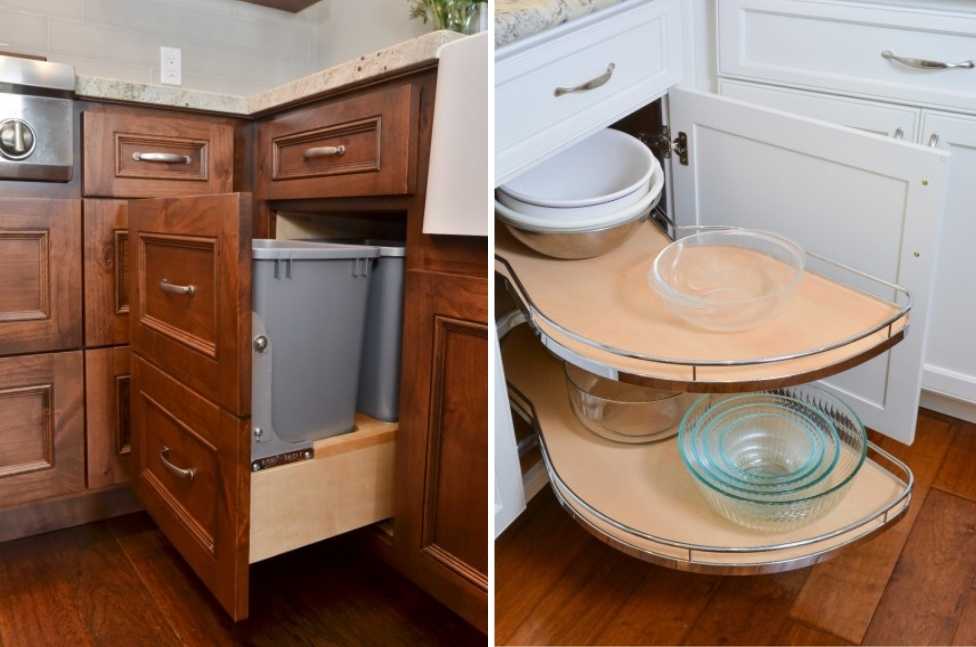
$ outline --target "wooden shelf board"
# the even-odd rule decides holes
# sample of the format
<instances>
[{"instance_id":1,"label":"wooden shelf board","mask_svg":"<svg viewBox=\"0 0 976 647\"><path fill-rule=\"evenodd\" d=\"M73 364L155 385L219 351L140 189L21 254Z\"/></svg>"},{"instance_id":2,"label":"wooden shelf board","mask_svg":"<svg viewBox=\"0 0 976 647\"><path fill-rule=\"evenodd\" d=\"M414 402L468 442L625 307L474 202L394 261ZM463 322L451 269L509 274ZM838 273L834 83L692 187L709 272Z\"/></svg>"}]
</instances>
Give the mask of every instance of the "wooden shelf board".
<instances>
[{"instance_id":1,"label":"wooden shelf board","mask_svg":"<svg viewBox=\"0 0 976 647\"><path fill-rule=\"evenodd\" d=\"M802 540L858 522L899 497L904 484L873 461L867 459L837 508L806 527L786 532L762 532L734 525L713 511L701 495L692 477L683 466L675 439L643 445L627 445L610 442L592 434L576 418L570 406L559 361L544 350L525 326L515 329L501 344L507 380L532 402L554 468L565 486L553 481L557 494L566 498L565 485L581 499L615 521L649 534L676 542L743 549ZM889 525L908 507L909 497L889 512L886 523L882 517L830 539L804 547L739 554L701 551L694 554L694 563L690 563L688 549L651 541L618 530L579 506L573 506L573 514L623 544L629 544L666 565L682 569L734 573L737 568L767 567L771 570L785 570L771 564L801 560L861 540Z\"/></svg>"},{"instance_id":2,"label":"wooden shelf board","mask_svg":"<svg viewBox=\"0 0 976 647\"><path fill-rule=\"evenodd\" d=\"M794 296L777 316L755 328L742 332L720 333L698 329L672 315L648 283L647 276L655 256L670 241L657 226L649 222L619 248L594 259L563 261L545 257L521 245L502 227L496 228L496 255L508 263L533 302L551 320L581 336L601 344L660 359L674 358L687 363L666 363L631 358L583 343L536 317L531 323L554 342L585 360L620 371L622 380L680 390L701 391L755 390L813 381L840 372L878 355L901 340L908 323L908 315L864 338L829 351L790 360L733 366L704 366L696 362L741 361L767 357L788 356L831 345L876 327L898 312L889 304L807 271ZM509 279L509 269L497 262L495 271Z\"/></svg>"}]
</instances>

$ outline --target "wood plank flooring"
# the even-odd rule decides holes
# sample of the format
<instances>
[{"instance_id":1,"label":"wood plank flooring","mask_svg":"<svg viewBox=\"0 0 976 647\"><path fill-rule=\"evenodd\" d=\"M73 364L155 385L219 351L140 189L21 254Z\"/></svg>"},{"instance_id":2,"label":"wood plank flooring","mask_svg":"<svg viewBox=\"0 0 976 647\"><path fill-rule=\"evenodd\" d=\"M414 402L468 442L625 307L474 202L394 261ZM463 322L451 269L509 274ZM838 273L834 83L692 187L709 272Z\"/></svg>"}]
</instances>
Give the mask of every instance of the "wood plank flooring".
<instances>
[{"instance_id":1,"label":"wood plank flooring","mask_svg":"<svg viewBox=\"0 0 976 647\"><path fill-rule=\"evenodd\" d=\"M251 619L235 626L147 516L139 514L0 544L0 647L95 646L141 646L318 645L341 646L486 645L485 637L383 563L377 563L349 537L339 537L253 566L251 573Z\"/></svg>"},{"instance_id":2,"label":"wood plank flooring","mask_svg":"<svg viewBox=\"0 0 976 647\"><path fill-rule=\"evenodd\" d=\"M893 529L825 563L806 569L771 576L719 577L676 572L629 558L591 537L562 511L548 487L531 502L528 509L496 543L496 640L498 644L557 644L650 645L654 644L821 645L878 644L882 645L976 644L976 426L923 410L919 420L916 441L910 448L877 436L873 439L908 463L917 477L911 510Z\"/></svg>"}]
</instances>

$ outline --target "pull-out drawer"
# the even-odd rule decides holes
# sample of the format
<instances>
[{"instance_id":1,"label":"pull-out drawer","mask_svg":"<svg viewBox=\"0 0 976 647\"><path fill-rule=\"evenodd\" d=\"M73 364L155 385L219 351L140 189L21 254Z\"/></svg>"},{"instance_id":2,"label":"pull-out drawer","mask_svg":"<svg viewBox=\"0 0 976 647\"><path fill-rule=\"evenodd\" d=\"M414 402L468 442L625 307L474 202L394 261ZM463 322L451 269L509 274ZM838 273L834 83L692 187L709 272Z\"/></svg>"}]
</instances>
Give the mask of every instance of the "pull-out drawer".
<instances>
[{"instance_id":1,"label":"pull-out drawer","mask_svg":"<svg viewBox=\"0 0 976 647\"><path fill-rule=\"evenodd\" d=\"M89 196L114 197L149 197L228 192L232 190L234 162L234 129L230 120L184 115L176 115L136 109L113 108L86 111L83 116L84 195Z\"/></svg>"},{"instance_id":2,"label":"pull-out drawer","mask_svg":"<svg viewBox=\"0 0 976 647\"><path fill-rule=\"evenodd\" d=\"M496 162L495 185L501 184L566 146L610 124L666 93L681 77L680 53L682 49L680 4L673 0L657 0L644 3L625 3L500 49L496 55L495 104L496 112L495 158Z\"/></svg>"},{"instance_id":3,"label":"pull-out drawer","mask_svg":"<svg viewBox=\"0 0 976 647\"><path fill-rule=\"evenodd\" d=\"M247 616L247 510L248 484L247 461L241 459L249 452L247 420L240 420L137 356L132 359L132 403L133 449L136 460L135 490L140 499L164 533L232 616L240 618Z\"/></svg>"},{"instance_id":4,"label":"pull-out drawer","mask_svg":"<svg viewBox=\"0 0 976 647\"><path fill-rule=\"evenodd\" d=\"M182 199L132 200L129 207L129 258L133 268L130 305L132 349L142 357L163 369L203 396L239 416L248 415L250 406L250 352L251 200L248 194L223 194Z\"/></svg>"},{"instance_id":5,"label":"pull-out drawer","mask_svg":"<svg viewBox=\"0 0 976 647\"><path fill-rule=\"evenodd\" d=\"M351 97L332 100L276 115L261 123L258 130L258 174L259 190L270 199L315 198L411 194L415 189L416 179L417 121L419 117L419 94L412 84L405 82L366 91Z\"/></svg>"},{"instance_id":6,"label":"pull-out drawer","mask_svg":"<svg viewBox=\"0 0 976 647\"><path fill-rule=\"evenodd\" d=\"M719 35L719 74L809 87L965 110L976 110L976 13L959 11L939 11L919 6L869 4L857 2L778 0L731 0L718 3Z\"/></svg>"},{"instance_id":7,"label":"pull-out drawer","mask_svg":"<svg viewBox=\"0 0 976 647\"><path fill-rule=\"evenodd\" d=\"M81 347L82 341L81 226L81 209L79 200L17 199L0 199L0 355L48 351Z\"/></svg>"},{"instance_id":8,"label":"pull-out drawer","mask_svg":"<svg viewBox=\"0 0 976 647\"><path fill-rule=\"evenodd\" d=\"M127 200L98 200L86 199L84 203L84 259L85 343L86 347L126 344L129 340L129 304L128 281L129 273Z\"/></svg>"},{"instance_id":9,"label":"pull-out drawer","mask_svg":"<svg viewBox=\"0 0 976 647\"><path fill-rule=\"evenodd\" d=\"M0 359L0 441L0 507L82 491L85 486L84 409L82 352L76 352L22 356Z\"/></svg>"},{"instance_id":10,"label":"pull-out drawer","mask_svg":"<svg viewBox=\"0 0 976 647\"><path fill-rule=\"evenodd\" d=\"M85 350L86 418L88 428L86 432L88 488L98 488L129 481L131 467L131 421L130 398L131 384L130 351L127 346Z\"/></svg>"}]
</instances>

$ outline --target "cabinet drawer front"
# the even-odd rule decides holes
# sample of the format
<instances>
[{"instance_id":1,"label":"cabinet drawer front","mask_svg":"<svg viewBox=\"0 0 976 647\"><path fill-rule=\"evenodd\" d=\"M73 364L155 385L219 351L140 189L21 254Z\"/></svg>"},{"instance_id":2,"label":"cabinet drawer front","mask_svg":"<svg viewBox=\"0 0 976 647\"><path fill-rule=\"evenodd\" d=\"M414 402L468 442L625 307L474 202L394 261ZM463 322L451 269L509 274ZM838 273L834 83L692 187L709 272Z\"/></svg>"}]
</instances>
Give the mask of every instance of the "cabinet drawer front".
<instances>
[{"instance_id":1,"label":"cabinet drawer front","mask_svg":"<svg viewBox=\"0 0 976 647\"><path fill-rule=\"evenodd\" d=\"M0 484L0 508L81 491L85 488L85 467L83 381L83 361L81 351L66 353L31 355L0 359Z\"/></svg>"},{"instance_id":2,"label":"cabinet drawer front","mask_svg":"<svg viewBox=\"0 0 976 647\"><path fill-rule=\"evenodd\" d=\"M128 281L129 273L127 200L99 200L85 199L84 204L84 245L85 345L89 347L125 344L129 339L129 308Z\"/></svg>"},{"instance_id":3,"label":"cabinet drawer front","mask_svg":"<svg viewBox=\"0 0 976 647\"><path fill-rule=\"evenodd\" d=\"M0 200L0 354L19 354L81 347L82 342L81 265L81 209L79 200Z\"/></svg>"},{"instance_id":4,"label":"cabinet drawer front","mask_svg":"<svg viewBox=\"0 0 976 647\"><path fill-rule=\"evenodd\" d=\"M130 352L128 347L116 347L89 350L85 350L86 412L87 427L86 431L88 488L98 488L128 481L131 468L131 425L130 404L131 383Z\"/></svg>"},{"instance_id":5,"label":"cabinet drawer front","mask_svg":"<svg viewBox=\"0 0 976 647\"><path fill-rule=\"evenodd\" d=\"M232 190L233 168L233 127L230 121L189 116L148 114L144 111L116 109L84 112L83 118L84 146L84 192L86 196L147 197L227 192Z\"/></svg>"},{"instance_id":6,"label":"cabinet drawer front","mask_svg":"<svg viewBox=\"0 0 976 647\"><path fill-rule=\"evenodd\" d=\"M236 415L247 415L250 404L250 317L251 199L246 193L132 201L129 205L129 255L132 271L130 295L132 348L139 355L176 377L189 387Z\"/></svg>"},{"instance_id":7,"label":"cabinet drawer front","mask_svg":"<svg viewBox=\"0 0 976 647\"><path fill-rule=\"evenodd\" d=\"M922 69L882 56L885 50L899 57L951 63L976 62L976 14L897 6L880 7L860 3L784 0L732 0L719 3L719 62L720 74L960 109L976 110L976 68Z\"/></svg>"},{"instance_id":8,"label":"cabinet drawer front","mask_svg":"<svg viewBox=\"0 0 976 647\"><path fill-rule=\"evenodd\" d=\"M136 356L132 358L132 413L137 495L167 537L232 616L239 612L240 572L244 572L243 609L246 616L246 595L247 535L238 535L238 528L247 528L247 483L246 460L240 462L242 445L247 436L247 422L236 418ZM243 569L237 561L243 557Z\"/></svg>"},{"instance_id":9,"label":"cabinet drawer front","mask_svg":"<svg viewBox=\"0 0 976 647\"><path fill-rule=\"evenodd\" d=\"M537 47L528 41L500 50L496 58L496 184L501 184L562 148L610 124L665 93L681 76L680 53L682 47L679 4L670 0L656 0L623 12L607 9L587 19L569 23L551 36L543 33ZM557 93L557 88L579 90ZM581 86L588 82L594 87L584 90Z\"/></svg>"},{"instance_id":10,"label":"cabinet drawer front","mask_svg":"<svg viewBox=\"0 0 976 647\"><path fill-rule=\"evenodd\" d=\"M259 181L261 188L271 199L410 194L415 190L415 157L417 134L418 94L410 83L403 83L364 92L349 98L341 98L274 116L259 126Z\"/></svg>"}]
</instances>

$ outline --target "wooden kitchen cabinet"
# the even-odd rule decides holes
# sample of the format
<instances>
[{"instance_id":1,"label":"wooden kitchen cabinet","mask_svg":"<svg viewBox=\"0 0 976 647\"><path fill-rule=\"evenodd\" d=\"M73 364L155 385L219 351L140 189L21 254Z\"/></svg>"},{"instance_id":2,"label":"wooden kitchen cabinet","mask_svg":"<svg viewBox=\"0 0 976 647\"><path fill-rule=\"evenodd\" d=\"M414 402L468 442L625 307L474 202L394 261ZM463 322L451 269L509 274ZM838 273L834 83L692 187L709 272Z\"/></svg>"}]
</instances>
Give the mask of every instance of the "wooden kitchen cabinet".
<instances>
[{"instance_id":1,"label":"wooden kitchen cabinet","mask_svg":"<svg viewBox=\"0 0 976 647\"><path fill-rule=\"evenodd\" d=\"M87 460L87 487L94 489L127 482L130 478L132 446L130 398L131 384L130 349L126 346L85 350L85 379L86 389L85 400Z\"/></svg>"},{"instance_id":2,"label":"wooden kitchen cabinet","mask_svg":"<svg viewBox=\"0 0 976 647\"><path fill-rule=\"evenodd\" d=\"M488 532L487 393L488 389L487 278L415 270L408 272L405 317L403 369L403 385L397 472L399 482L395 536L398 556L410 576L432 594L482 630L487 630Z\"/></svg>"},{"instance_id":3,"label":"wooden kitchen cabinet","mask_svg":"<svg viewBox=\"0 0 976 647\"><path fill-rule=\"evenodd\" d=\"M128 281L129 274L127 201L86 199L83 204L84 214L84 246L83 250L84 276L85 344L88 348L104 346L126 344L129 339L129 304Z\"/></svg>"}]
</instances>

